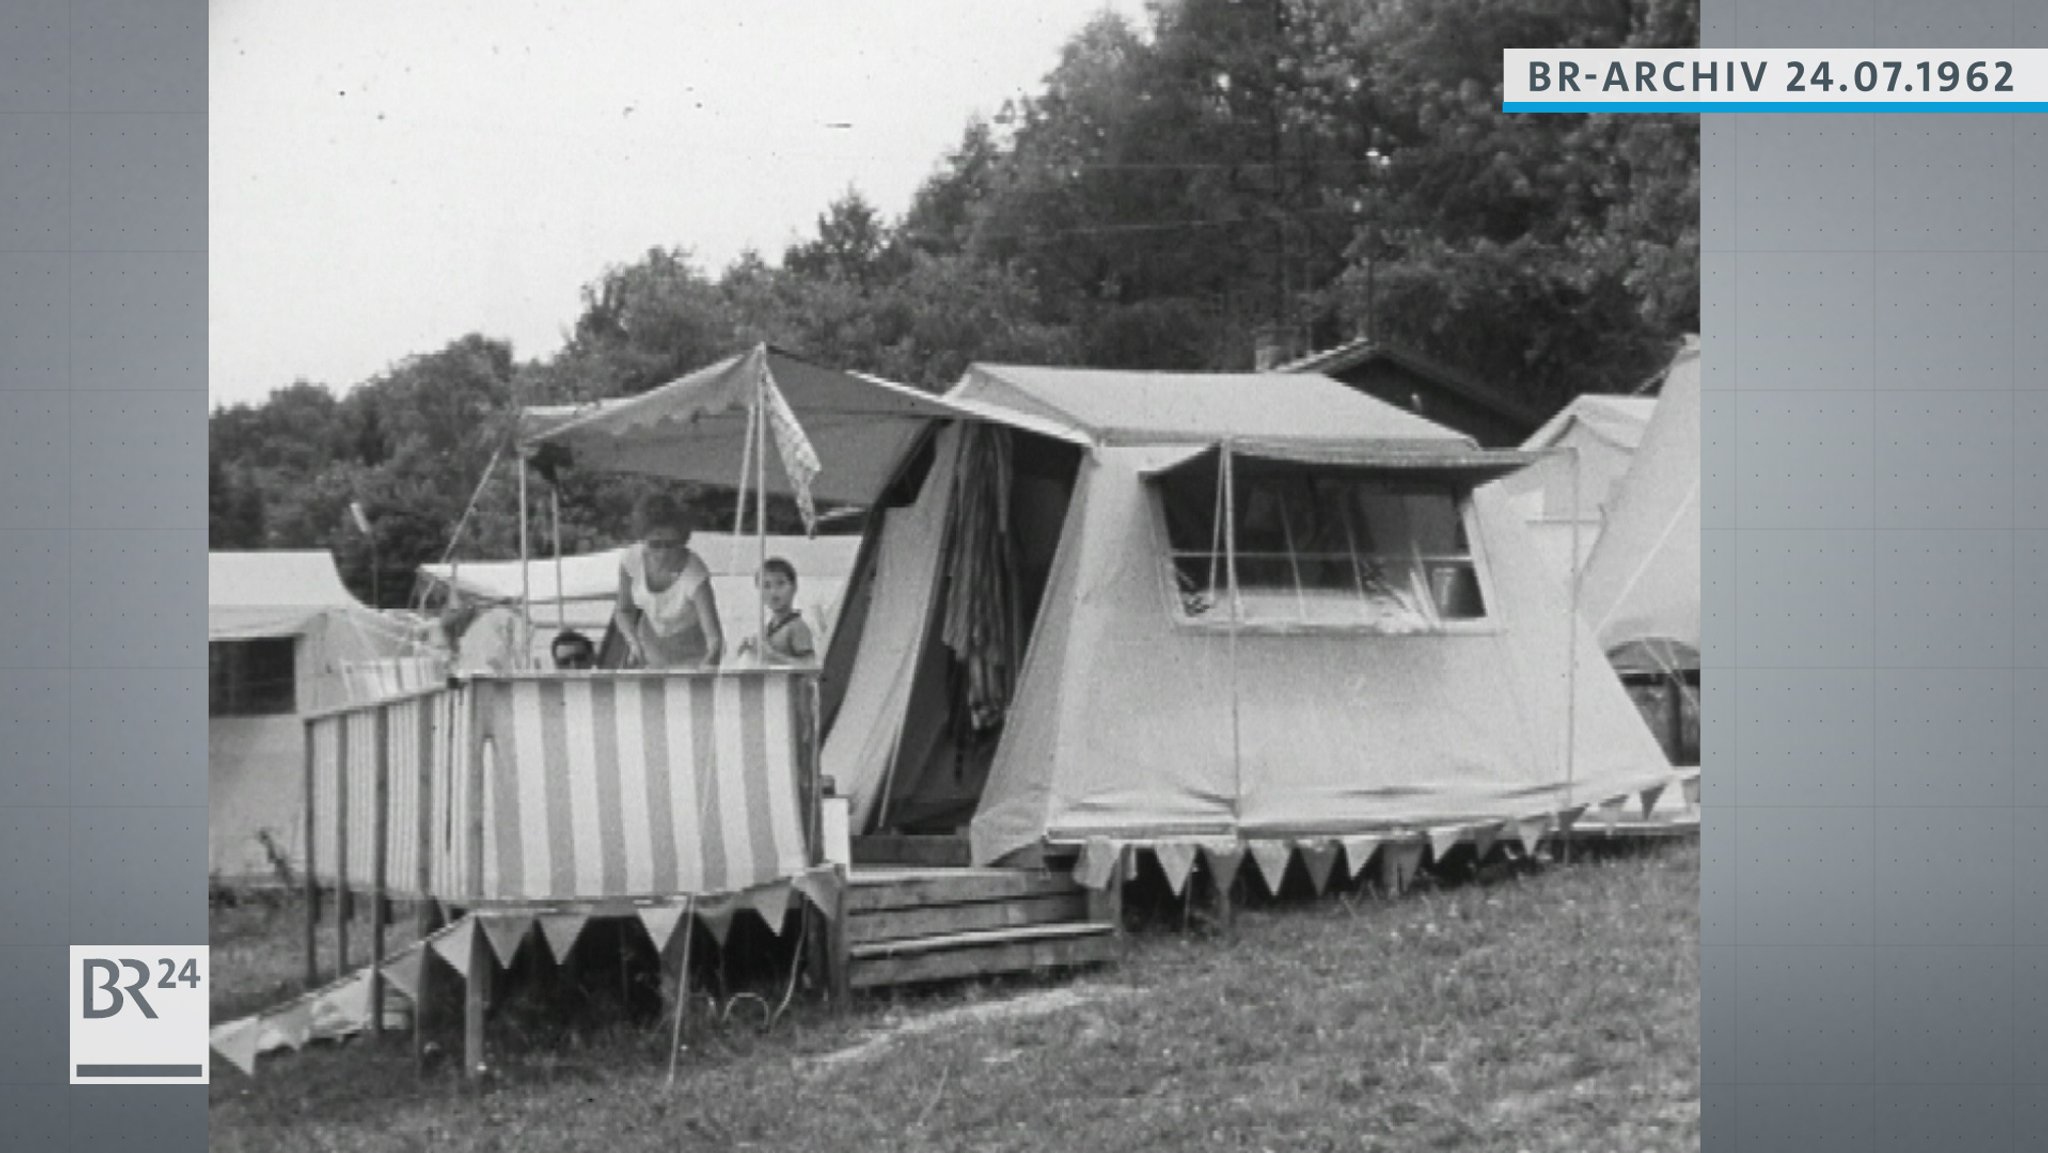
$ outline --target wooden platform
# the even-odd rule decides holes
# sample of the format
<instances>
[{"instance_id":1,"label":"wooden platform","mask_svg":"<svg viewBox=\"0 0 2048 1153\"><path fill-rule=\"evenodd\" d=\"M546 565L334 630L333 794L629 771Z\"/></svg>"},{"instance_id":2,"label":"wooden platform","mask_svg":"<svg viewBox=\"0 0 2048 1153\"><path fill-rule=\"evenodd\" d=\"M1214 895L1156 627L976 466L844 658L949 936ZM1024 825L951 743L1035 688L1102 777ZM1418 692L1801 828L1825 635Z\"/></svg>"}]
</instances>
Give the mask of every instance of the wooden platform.
<instances>
[{"instance_id":1,"label":"wooden platform","mask_svg":"<svg viewBox=\"0 0 2048 1153\"><path fill-rule=\"evenodd\" d=\"M996 868L877 866L855 866L849 875L839 943L848 990L859 990L1103 964L1114 961L1122 950L1120 910L1114 894L1092 894L1063 872Z\"/></svg>"},{"instance_id":2,"label":"wooden platform","mask_svg":"<svg viewBox=\"0 0 2048 1153\"><path fill-rule=\"evenodd\" d=\"M972 864L970 843L966 836L883 834L872 834L853 837L850 844L854 866L900 866L964 868Z\"/></svg>"},{"instance_id":3,"label":"wooden platform","mask_svg":"<svg viewBox=\"0 0 2048 1153\"><path fill-rule=\"evenodd\" d=\"M1593 814L1588 814L1577 822L1563 835L1574 842L1589 842L1636 839L1647 840L1699 837L1702 824L1698 815L1644 817L1636 816L1615 818L1612 822Z\"/></svg>"}]
</instances>

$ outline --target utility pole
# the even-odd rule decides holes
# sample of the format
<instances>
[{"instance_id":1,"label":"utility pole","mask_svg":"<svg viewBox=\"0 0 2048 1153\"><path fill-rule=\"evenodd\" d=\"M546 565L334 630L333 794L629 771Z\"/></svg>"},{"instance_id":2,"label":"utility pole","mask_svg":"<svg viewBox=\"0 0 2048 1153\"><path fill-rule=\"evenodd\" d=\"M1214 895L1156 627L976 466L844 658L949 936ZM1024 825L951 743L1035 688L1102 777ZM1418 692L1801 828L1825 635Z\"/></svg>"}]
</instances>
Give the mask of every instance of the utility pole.
<instances>
[{"instance_id":1,"label":"utility pole","mask_svg":"<svg viewBox=\"0 0 2048 1153\"><path fill-rule=\"evenodd\" d=\"M1271 0L1272 32L1268 65L1268 122L1272 184L1272 209L1276 233L1275 262L1274 341L1281 349L1277 360L1288 361L1294 354L1289 323L1290 315L1287 278L1288 246L1284 157L1284 125L1282 108L1280 68L1285 37L1284 0Z\"/></svg>"},{"instance_id":2,"label":"utility pole","mask_svg":"<svg viewBox=\"0 0 2048 1153\"><path fill-rule=\"evenodd\" d=\"M1377 339L1375 279L1380 247L1380 213L1378 175L1390 162L1390 158L1377 148L1369 148L1365 154L1368 189L1366 242L1367 246L1366 293L1364 335L1369 342Z\"/></svg>"}]
</instances>

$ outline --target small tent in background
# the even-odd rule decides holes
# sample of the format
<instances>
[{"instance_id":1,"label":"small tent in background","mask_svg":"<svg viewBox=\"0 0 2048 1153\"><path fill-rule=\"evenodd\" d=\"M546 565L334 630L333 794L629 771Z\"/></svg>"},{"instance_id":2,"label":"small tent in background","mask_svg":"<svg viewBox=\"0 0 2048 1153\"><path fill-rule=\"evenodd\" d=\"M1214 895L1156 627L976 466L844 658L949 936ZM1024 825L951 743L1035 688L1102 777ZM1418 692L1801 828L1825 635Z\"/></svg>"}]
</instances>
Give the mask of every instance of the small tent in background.
<instances>
[{"instance_id":1,"label":"small tent in background","mask_svg":"<svg viewBox=\"0 0 2048 1153\"><path fill-rule=\"evenodd\" d=\"M1701 531L1700 354L1697 338L1690 338L1668 369L1654 411L1582 575L1581 610L1605 653L1624 677L1675 762L1697 764L1699 659L1701 642Z\"/></svg>"},{"instance_id":2,"label":"small tent in background","mask_svg":"<svg viewBox=\"0 0 2048 1153\"><path fill-rule=\"evenodd\" d=\"M1695 668L1701 635L1701 534L1700 356L1696 338L1689 340L1668 371L1653 413L1584 571L1581 607L1604 650L1612 652L1629 643L1671 646L1691 651Z\"/></svg>"},{"instance_id":3,"label":"small tent in background","mask_svg":"<svg viewBox=\"0 0 2048 1153\"><path fill-rule=\"evenodd\" d=\"M1656 403L1655 398L1585 394L1573 400L1523 445L1524 450L1544 454L1527 468L1496 482L1497 489L1513 503L1557 573L1564 574L1586 561L1619 494L1620 483L1631 464Z\"/></svg>"},{"instance_id":4,"label":"small tent in background","mask_svg":"<svg viewBox=\"0 0 2048 1153\"><path fill-rule=\"evenodd\" d=\"M574 629L596 642L602 641L614 611L618 589L621 548L586 554L529 561L523 580L519 560L422 564L419 576L429 595L448 588L471 600L516 606L523 595L530 596L533 658L538 668L550 667L552 638L562 628ZM788 560L800 575L797 604L823 652L860 542L857 536L768 537L767 554ZM692 533L691 547L708 566L729 651L759 631L755 582L759 558L758 539L707 532Z\"/></svg>"},{"instance_id":5,"label":"small tent in background","mask_svg":"<svg viewBox=\"0 0 2048 1153\"><path fill-rule=\"evenodd\" d=\"M304 715L372 697L432 683L436 675L431 659L411 656L407 623L364 606L344 587L329 552L213 552L209 556L209 870L224 880L269 879L303 864Z\"/></svg>"}]
</instances>

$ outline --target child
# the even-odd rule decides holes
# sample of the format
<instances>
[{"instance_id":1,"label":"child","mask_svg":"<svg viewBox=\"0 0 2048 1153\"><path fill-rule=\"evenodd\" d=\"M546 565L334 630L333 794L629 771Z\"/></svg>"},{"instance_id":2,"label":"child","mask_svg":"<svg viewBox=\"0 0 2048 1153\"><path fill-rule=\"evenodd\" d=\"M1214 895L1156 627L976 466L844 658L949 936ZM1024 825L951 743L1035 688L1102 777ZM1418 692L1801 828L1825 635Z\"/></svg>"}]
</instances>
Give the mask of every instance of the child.
<instances>
[{"instance_id":1,"label":"child","mask_svg":"<svg viewBox=\"0 0 2048 1153\"><path fill-rule=\"evenodd\" d=\"M551 642L551 653L556 669L566 671L587 671L596 667L596 647L585 634L575 630L565 630L558 633Z\"/></svg>"},{"instance_id":2,"label":"child","mask_svg":"<svg viewBox=\"0 0 2048 1153\"><path fill-rule=\"evenodd\" d=\"M772 558L765 562L759 579L767 609L768 620L762 662L773 665L806 663L817 659L813 637L801 613L793 604L798 588L797 574L789 562L781 558Z\"/></svg>"}]
</instances>

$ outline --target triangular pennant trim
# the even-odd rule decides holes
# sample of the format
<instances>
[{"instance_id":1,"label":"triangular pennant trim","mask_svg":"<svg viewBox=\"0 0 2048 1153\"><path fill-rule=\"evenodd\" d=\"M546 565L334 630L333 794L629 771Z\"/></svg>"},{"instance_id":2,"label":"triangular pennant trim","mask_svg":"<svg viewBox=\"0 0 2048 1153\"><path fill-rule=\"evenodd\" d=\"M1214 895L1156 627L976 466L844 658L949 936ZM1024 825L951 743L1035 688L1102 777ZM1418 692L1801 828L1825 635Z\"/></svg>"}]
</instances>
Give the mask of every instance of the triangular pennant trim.
<instances>
[{"instance_id":1,"label":"triangular pennant trim","mask_svg":"<svg viewBox=\"0 0 2048 1153\"><path fill-rule=\"evenodd\" d=\"M309 1009L311 1036L323 1039L332 1039L359 1031L367 1024L369 997L368 971L366 970L353 977L321 991L313 997Z\"/></svg>"},{"instance_id":2,"label":"triangular pennant trim","mask_svg":"<svg viewBox=\"0 0 2048 1153\"><path fill-rule=\"evenodd\" d=\"M1501 830L1501 825L1496 823L1474 827L1473 832L1473 840L1476 860L1483 862L1494 846Z\"/></svg>"},{"instance_id":3,"label":"triangular pennant trim","mask_svg":"<svg viewBox=\"0 0 2048 1153\"><path fill-rule=\"evenodd\" d=\"M1198 855L1195 846L1182 842L1166 842L1153 845L1153 852L1174 897L1182 896Z\"/></svg>"},{"instance_id":4,"label":"triangular pennant trim","mask_svg":"<svg viewBox=\"0 0 2048 1153\"><path fill-rule=\"evenodd\" d=\"M466 980L469 976L472 936L477 930L474 916L465 916L442 932L429 938L429 944L433 951L445 961Z\"/></svg>"},{"instance_id":5,"label":"triangular pennant trim","mask_svg":"<svg viewBox=\"0 0 2048 1153\"><path fill-rule=\"evenodd\" d=\"M791 897L791 886L778 882L753 889L744 894L745 903L758 915L771 932L779 936L782 932Z\"/></svg>"},{"instance_id":6,"label":"triangular pennant trim","mask_svg":"<svg viewBox=\"0 0 2048 1153\"><path fill-rule=\"evenodd\" d=\"M1353 836L1341 840L1349 873L1354 880L1365 870L1378 850L1382 839L1374 836Z\"/></svg>"},{"instance_id":7,"label":"triangular pennant trim","mask_svg":"<svg viewBox=\"0 0 2048 1153\"><path fill-rule=\"evenodd\" d=\"M385 963L383 973L386 980L409 1000L418 1003L425 969L426 956L423 948L415 947L407 949Z\"/></svg>"},{"instance_id":8,"label":"triangular pennant trim","mask_svg":"<svg viewBox=\"0 0 2048 1153\"><path fill-rule=\"evenodd\" d=\"M831 870L816 870L796 876L792 886L816 909L828 918L834 915L835 896L838 883Z\"/></svg>"},{"instance_id":9,"label":"triangular pennant trim","mask_svg":"<svg viewBox=\"0 0 2048 1153\"><path fill-rule=\"evenodd\" d=\"M1231 887L1244 861L1245 853L1243 846L1235 843L1204 845L1201 850L1202 858L1219 892L1226 891Z\"/></svg>"},{"instance_id":10,"label":"triangular pennant trim","mask_svg":"<svg viewBox=\"0 0 2048 1153\"><path fill-rule=\"evenodd\" d=\"M1280 891L1288 864L1293 854L1292 846L1286 842L1256 841L1250 844L1249 851L1269 893L1277 895Z\"/></svg>"},{"instance_id":11,"label":"triangular pennant trim","mask_svg":"<svg viewBox=\"0 0 2048 1153\"><path fill-rule=\"evenodd\" d=\"M510 968L522 943L533 927L534 919L531 915L524 914L511 916L488 916L481 918L482 930L501 968Z\"/></svg>"},{"instance_id":12,"label":"triangular pennant trim","mask_svg":"<svg viewBox=\"0 0 2048 1153\"><path fill-rule=\"evenodd\" d=\"M1700 805L1701 787L1700 777L1692 776L1685 779L1681 786L1686 803L1689 807L1696 808Z\"/></svg>"},{"instance_id":13,"label":"triangular pennant trim","mask_svg":"<svg viewBox=\"0 0 2048 1153\"><path fill-rule=\"evenodd\" d=\"M557 963L565 962L590 919L587 915L579 913L553 913L540 915L536 919L544 939Z\"/></svg>"},{"instance_id":14,"label":"triangular pennant trim","mask_svg":"<svg viewBox=\"0 0 2048 1153\"><path fill-rule=\"evenodd\" d=\"M1455 826L1446 826L1432 829L1428 831L1428 842L1433 858L1440 862L1444 860L1460 841L1465 838L1466 828Z\"/></svg>"},{"instance_id":15,"label":"triangular pennant trim","mask_svg":"<svg viewBox=\"0 0 2048 1153\"><path fill-rule=\"evenodd\" d=\"M636 908L637 915L652 940L657 952L665 951L687 909L686 905L647 905Z\"/></svg>"},{"instance_id":16,"label":"triangular pennant trim","mask_svg":"<svg viewBox=\"0 0 2048 1153\"><path fill-rule=\"evenodd\" d=\"M1297 851L1315 893L1320 896L1326 891L1340 849L1335 841L1297 842Z\"/></svg>"},{"instance_id":17,"label":"triangular pennant trim","mask_svg":"<svg viewBox=\"0 0 2048 1153\"><path fill-rule=\"evenodd\" d=\"M1122 844L1100 837L1088 839L1075 866L1074 877L1077 882L1090 890L1102 890L1108 887L1122 854Z\"/></svg>"},{"instance_id":18,"label":"triangular pennant trim","mask_svg":"<svg viewBox=\"0 0 2048 1153\"><path fill-rule=\"evenodd\" d=\"M1518 822L1515 827L1515 834L1525 854L1534 855L1549 823L1547 818L1539 817Z\"/></svg>"},{"instance_id":19,"label":"triangular pennant trim","mask_svg":"<svg viewBox=\"0 0 2048 1153\"><path fill-rule=\"evenodd\" d=\"M1642 811L1645 817L1651 816L1658 802L1666 791L1667 786L1662 784L1644 790L1640 795Z\"/></svg>"},{"instance_id":20,"label":"triangular pennant trim","mask_svg":"<svg viewBox=\"0 0 2048 1153\"><path fill-rule=\"evenodd\" d=\"M312 1014L308 1003L295 1003L266 1019L266 1023L277 1032L280 1043L295 1050L302 1049L310 1038L312 1029Z\"/></svg>"},{"instance_id":21,"label":"triangular pennant trim","mask_svg":"<svg viewBox=\"0 0 2048 1153\"><path fill-rule=\"evenodd\" d=\"M209 1037L209 1043L212 1049L245 1075L254 1076L261 1025L259 1018L249 1017L212 1028Z\"/></svg>"},{"instance_id":22,"label":"triangular pennant trim","mask_svg":"<svg viewBox=\"0 0 2048 1153\"><path fill-rule=\"evenodd\" d=\"M731 896L720 896L703 901L697 906L696 917L705 927L720 948L725 946L737 908L737 902Z\"/></svg>"}]
</instances>

